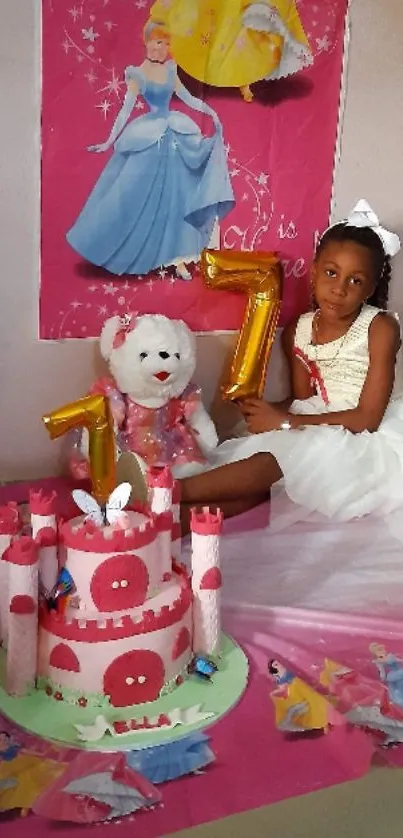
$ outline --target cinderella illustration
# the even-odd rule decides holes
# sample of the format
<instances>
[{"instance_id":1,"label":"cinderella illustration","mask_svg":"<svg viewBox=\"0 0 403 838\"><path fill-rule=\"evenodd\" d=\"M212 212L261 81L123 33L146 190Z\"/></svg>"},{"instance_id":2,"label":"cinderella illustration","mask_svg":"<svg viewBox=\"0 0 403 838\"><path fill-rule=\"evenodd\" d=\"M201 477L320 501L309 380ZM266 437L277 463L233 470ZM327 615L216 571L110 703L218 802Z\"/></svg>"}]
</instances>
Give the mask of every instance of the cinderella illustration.
<instances>
[{"instance_id":1,"label":"cinderella illustration","mask_svg":"<svg viewBox=\"0 0 403 838\"><path fill-rule=\"evenodd\" d=\"M395 655L388 652L383 644L374 643L370 645L370 650L373 655L373 662L377 668L379 673L380 679L386 686L388 690L390 701L398 707L403 709L403 660Z\"/></svg>"},{"instance_id":2,"label":"cinderella illustration","mask_svg":"<svg viewBox=\"0 0 403 838\"><path fill-rule=\"evenodd\" d=\"M312 56L308 41L301 22L295 0L156 0L150 10L150 19L163 24L170 32L172 54L179 67L194 79L216 87L239 87L245 101L250 102L254 99L250 85L256 81L280 79L292 75L312 63Z\"/></svg>"},{"instance_id":3,"label":"cinderella illustration","mask_svg":"<svg viewBox=\"0 0 403 838\"><path fill-rule=\"evenodd\" d=\"M165 28L149 20L144 32L146 59L139 67L126 67L125 76L127 89L123 105L106 142L89 147L89 151L103 153L114 147L114 152L105 167L75 223L66 236L71 247L88 262L104 268L115 275L144 275L157 268L174 266L178 277L185 280L192 279L187 264L198 260L201 252L209 243L216 223L230 212L235 202L230 180L220 120L214 110L204 102L191 95L178 78L176 64L169 57L169 34ZM191 109L211 118L214 130L212 136L204 136L195 122L183 113L169 109L173 93ZM130 120L137 99L141 94L150 109L146 114Z\"/></svg>"}]
</instances>

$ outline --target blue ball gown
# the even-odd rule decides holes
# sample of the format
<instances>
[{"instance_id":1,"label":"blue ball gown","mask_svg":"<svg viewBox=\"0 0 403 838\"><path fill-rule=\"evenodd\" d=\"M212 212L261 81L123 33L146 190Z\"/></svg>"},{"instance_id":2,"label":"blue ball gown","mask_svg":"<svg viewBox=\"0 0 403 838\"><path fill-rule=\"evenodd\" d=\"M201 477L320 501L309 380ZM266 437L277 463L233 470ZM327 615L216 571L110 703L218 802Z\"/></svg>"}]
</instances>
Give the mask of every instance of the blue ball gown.
<instances>
[{"instance_id":1,"label":"blue ball gown","mask_svg":"<svg viewBox=\"0 0 403 838\"><path fill-rule=\"evenodd\" d=\"M135 80L150 110L127 124L114 146L114 152L105 167L75 223L65 237L75 251L92 264L103 267L115 275L132 274L146 274L156 268L198 259L202 249L208 245L216 219L222 219L234 206L234 197L229 176L227 160L221 130L217 127L212 137L204 137L195 122L183 113L169 109L176 82L176 64L171 60L167 64L167 79L165 83L157 83L146 78L139 67L126 68L126 81Z\"/></svg>"}]
</instances>

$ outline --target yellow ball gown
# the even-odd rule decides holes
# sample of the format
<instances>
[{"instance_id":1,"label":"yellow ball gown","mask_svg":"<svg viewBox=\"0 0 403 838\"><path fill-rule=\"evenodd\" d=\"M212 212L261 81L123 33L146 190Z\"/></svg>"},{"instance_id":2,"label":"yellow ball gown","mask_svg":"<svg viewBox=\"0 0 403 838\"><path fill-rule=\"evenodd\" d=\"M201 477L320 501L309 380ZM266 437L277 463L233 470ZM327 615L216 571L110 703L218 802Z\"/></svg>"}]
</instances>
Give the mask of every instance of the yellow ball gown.
<instances>
[{"instance_id":1,"label":"yellow ball gown","mask_svg":"<svg viewBox=\"0 0 403 838\"><path fill-rule=\"evenodd\" d=\"M312 62L309 44L299 16L295 0L263 0L259 2L248 0L156 0L150 10L150 21L162 24L170 33L172 55L178 66L194 79L216 87L247 87L258 80L279 78L291 75Z\"/></svg>"},{"instance_id":2,"label":"yellow ball gown","mask_svg":"<svg viewBox=\"0 0 403 838\"><path fill-rule=\"evenodd\" d=\"M280 679L276 689L270 694L275 710L275 719L276 727L284 732L299 731L322 730L326 732L330 724L335 722L336 718L332 705L324 696L317 692L301 679L288 673L285 681Z\"/></svg>"},{"instance_id":3,"label":"yellow ball gown","mask_svg":"<svg viewBox=\"0 0 403 838\"><path fill-rule=\"evenodd\" d=\"M67 765L62 762L57 762L53 759L43 757L32 753L21 751L10 761L2 762L0 757L0 812L16 809L22 809L24 814L32 807L40 795L56 781L66 769Z\"/></svg>"}]
</instances>

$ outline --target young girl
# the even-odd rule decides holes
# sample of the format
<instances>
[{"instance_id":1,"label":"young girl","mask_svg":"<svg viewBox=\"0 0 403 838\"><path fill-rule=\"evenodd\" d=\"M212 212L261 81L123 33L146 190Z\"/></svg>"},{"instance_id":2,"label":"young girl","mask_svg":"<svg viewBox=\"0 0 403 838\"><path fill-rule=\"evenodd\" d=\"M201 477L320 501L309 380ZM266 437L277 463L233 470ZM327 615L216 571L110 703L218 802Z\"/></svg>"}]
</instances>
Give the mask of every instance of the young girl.
<instances>
[{"instance_id":1,"label":"young girl","mask_svg":"<svg viewBox=\"0 0 403 838\"><path fill-rule=\"evenodd\" d=\"M330 518L345 521L371 513L383 516L403 505L403 393L399 387L396 373L401 341L397 317L386 313L390 275L390 258L401 248L398 237L380 227L378 220L365 201L360 201L348 220L329 227L319 242L312 270L313 311L303 315L283 331L283 345L290 372L292 396L287 403L271 404L255 399L247 399L239 406L245 418L249 436L224 442L218 449L209 471L185 478L181 482L184 517L188 506L205 503L218 504L228 516L250 508L268 497L270 487L282 480L288 498L308 512L321 513Z\"/></svg>"}]
</instances>

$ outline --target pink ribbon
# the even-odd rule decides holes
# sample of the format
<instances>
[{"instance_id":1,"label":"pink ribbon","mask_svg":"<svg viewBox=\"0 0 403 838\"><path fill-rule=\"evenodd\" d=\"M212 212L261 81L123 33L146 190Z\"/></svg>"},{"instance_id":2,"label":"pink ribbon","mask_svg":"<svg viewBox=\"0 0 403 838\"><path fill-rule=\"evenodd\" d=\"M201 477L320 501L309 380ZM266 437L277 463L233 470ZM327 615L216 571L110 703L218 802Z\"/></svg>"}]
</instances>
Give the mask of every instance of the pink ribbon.
<instances>
[{"instance_id":1,"label":"pink ribbon","mask_svg":"<svg viewBox=\"0 0 403 838\"><path fill-rule=\"evenodd\" d=\"M128 334L133 331L136 325L136 321L137 319L135 314L129 314L123 316L120 321L120 325L115 335L113 342L113 349L116 349L122 346L124 343Z\"/></svg>"},{"instance_id":2,"label":"pink ribbon","mask_svg":"<svg viewBox=\"0 0 403 838\"><path fill-rule=\"evenodd\" d=\"M316 391L319 391L324 404L329 405L329 400L324 381L317 364L309 359L305 353L298 347L294 346L293 351L294 355L300 360L310 375L311 385L315 387Z\"/></svg>"}]
</instances>

